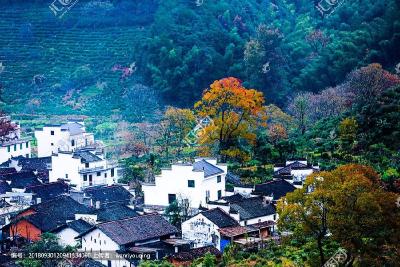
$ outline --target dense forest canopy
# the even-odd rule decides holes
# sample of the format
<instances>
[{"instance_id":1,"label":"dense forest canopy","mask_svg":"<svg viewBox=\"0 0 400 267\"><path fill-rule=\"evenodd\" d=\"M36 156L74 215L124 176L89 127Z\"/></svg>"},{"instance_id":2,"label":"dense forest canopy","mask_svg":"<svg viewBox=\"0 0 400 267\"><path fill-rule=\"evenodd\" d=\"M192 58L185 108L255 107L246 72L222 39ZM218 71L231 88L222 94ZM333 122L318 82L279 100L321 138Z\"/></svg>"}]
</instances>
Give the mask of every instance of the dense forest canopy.
<instances>
[{"instance_id":1,"label":"dense forest canopy","mask_svg":"<svg viewBox=\"0 0 400 267\"><path fill-rule=\"evenodd\" d=\"M290 99L300 92L318 92L328 87L334 87L343 82L349 72L370 63L380 63L386 70L393 71L400 60L400 21L399 1L394 0L378 1L345 1L328 16L322 16L315 1L266 1L262 0L202 1L186 0L150 1L85 1L81 0L61 19L55 17L45 1L3 1L2 11L0 15L0 60L4 69L0 75L6 111L16 113L42 113L59 114L76 113L90 115L108 115L117 113L132 121L150 120L156 111L153 107L168 105L191 107L201 96L203 91L215 80L231 76L239 78L245 86L263 92L268 103L274 103L285 109ZM129 103L138 88L146 95L137 105L143 105L146 115L133 115L138 109Z\"/></svg>"}]
</instances>

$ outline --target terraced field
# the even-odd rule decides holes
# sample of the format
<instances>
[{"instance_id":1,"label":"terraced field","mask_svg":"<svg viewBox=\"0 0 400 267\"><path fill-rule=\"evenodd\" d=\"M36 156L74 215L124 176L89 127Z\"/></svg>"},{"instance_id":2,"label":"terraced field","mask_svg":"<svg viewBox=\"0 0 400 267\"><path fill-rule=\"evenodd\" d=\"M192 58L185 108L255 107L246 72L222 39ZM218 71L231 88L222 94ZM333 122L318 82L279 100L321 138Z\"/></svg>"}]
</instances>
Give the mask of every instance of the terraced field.
<instances>
[{"instance_id":1,"label":"terraced field","mask_svg":"<svg viewBox=\"0 0 400 267\"><path fill-rule=\"evenodd\" d=\"M128 86L138 79L136 72L127 80L121 81L121 72L111 70L114 65L128 66L135 61L135 45L143 40L147 34L148 27L145 21L137 22L133 19L123 25L112 22L112 15L108 17L109 22L103 20L105 14L110 14L98 7L92 7L88 10L88 4L82 1L77 3L62 19L56 18L49 8L47 1L41 3L23 3L6 6L0 13L0 61L5 68L0 75L0 82L5 89L3 97L8 104L5 108L7 112L18 113L43 113L52 114L83 113L87 115L94 115L99 111L107 113L114 109L118 108L118 101L111 101L121 93L123 87ZM115 18L118 23L118 14L112 14Z\"/></svg>"}]
</instances>

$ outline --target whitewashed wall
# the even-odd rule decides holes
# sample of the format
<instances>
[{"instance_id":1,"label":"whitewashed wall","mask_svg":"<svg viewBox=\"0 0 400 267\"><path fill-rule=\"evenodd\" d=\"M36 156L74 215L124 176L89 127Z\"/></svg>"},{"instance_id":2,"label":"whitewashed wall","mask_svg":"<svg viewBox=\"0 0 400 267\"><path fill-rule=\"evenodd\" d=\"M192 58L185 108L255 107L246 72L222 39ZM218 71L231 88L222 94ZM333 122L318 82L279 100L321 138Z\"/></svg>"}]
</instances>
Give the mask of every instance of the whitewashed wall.
<instances>
[{"instance_id":1,"label":"whitewashed wall","mask_svg":"<svg viewBox=\"0 0 400 267\"><path fill-rule=\"evenodd\" d=\"M214 245L218 249L220 249L220 234L218 230L220 228L204 216L201 214L199 214L182 223L182 239L194 241L194 248L203 247L209 245ZM213 242L213 235L217 236L217 242L215 245Z\"/></svg>"}]
</instances>

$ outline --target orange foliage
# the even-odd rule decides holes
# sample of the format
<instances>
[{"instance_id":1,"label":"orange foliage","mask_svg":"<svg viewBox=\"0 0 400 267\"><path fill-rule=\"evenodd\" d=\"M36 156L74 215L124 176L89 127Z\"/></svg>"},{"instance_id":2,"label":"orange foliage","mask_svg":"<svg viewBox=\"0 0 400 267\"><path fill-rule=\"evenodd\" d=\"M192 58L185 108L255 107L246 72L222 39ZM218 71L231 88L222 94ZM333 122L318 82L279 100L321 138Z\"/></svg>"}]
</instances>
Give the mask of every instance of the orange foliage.
<instances>
[{"instance_id":1,"label":"orange foliage","mask_svg":"<svg viewBox=\"0 0 400 267\"><path fill-rule=\"evenodd\" d=\"M212 146L217 146L217 153L236 157L244 151L238 153L237 140L245 140L249 145L254 145L256 138L255 130L259 127L265 127L267 118L264 103L265 102L263 93L253 89L246 89L238 78L230 77L213 82L208 90L204 91L202 99L194 105L199 116L212 118L213 123L205 127L200 136L199 141L201 145Z\"/></svg>"}]
</instances>

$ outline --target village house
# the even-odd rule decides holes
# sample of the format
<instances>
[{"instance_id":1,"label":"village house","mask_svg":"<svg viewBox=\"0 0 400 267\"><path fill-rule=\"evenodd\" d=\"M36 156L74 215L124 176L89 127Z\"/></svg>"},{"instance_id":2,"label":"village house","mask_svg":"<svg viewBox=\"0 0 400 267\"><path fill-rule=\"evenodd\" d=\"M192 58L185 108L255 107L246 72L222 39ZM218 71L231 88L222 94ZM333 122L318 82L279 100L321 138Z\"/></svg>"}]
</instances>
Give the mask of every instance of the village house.
<instances>
[{"instance_id":1,"label":"village house","mask_svg":"<svg viewBox=\"0 0 400 267\"><path fill-rule=\"evenodd\" d=\"M126 219L107 222L98 224L78 236L77 239L81 239L81 251L91 252L96 251L119 252L123 253L140 254L146 258L143 259L161 259L168 255L179 251L180 246L187 245L187 242L181 242L175 237L179 234L179 230L168 222L161 215L151 214ZM105 265L113 267L132 266L136 266L140 260L132 258L131 261L125 260L108 260L100 261Z\"/></svg>"},{"instance_id":2,"label":"village house","mask_svg":"<svg viewBox=\"0 0 400 267\"><path fill-rule=\"evenodd\" d=\"M222 228L218 230L220 232L221 240L221 247L220 249L222 253L226 247L231 244L235 244L239 246L242 250L258 248L262 248L267 240L272 240L276 239L273 235L276 223L273 221L265 221L262 222L244 226L235 226Z\"/></svg>"},{"instance_id":3,"label":"village house","mask_svg":"<svg viewBox=\"0 0 400 267\"><path fill-rule=\"evenodd\" d=\"M22 171L20 172L0 175L0 180L3 181L7 182L12 190L12 192L25 192L25 189L28 187L42 184L37 175L32 171Z\"/></svg>"},{"instance_id":4,"label":"village house","mask_svg":"<svg viewBox=\"0 0 400 267\"><path fill-rule=\"evenodd\" d=\"M77 190L92 186L105 185L111 185L117 182L119 178L118 166L114 164L111 164L105 159L103 154L92 148L81 148L71 152L60 151L56 154L52 154L52 168L49 174L49 182L54 182L62 179Z\"/></svg>"},{"instance_id":5,"label":"village house","mask_svg":"<svg viewBox=\"0 0 400 267\"><path fill-rule=\"evenodd\" d=\"M191 241L195 248L203 247L211 245L220 250L220 235L218 231L221 228L227 227L238 226L239 224L236 220L231 217L228 213L219 208L215 208L210 210L204 211L183 222L182 225L182 237L183 239Z\"/></svg>"},{"instance_id":6,"label":"village house","mask_svg":"<svg viewBox=\"0 0 400 267\"><path fill-rule=\"evenodd\" d=\"M59 196L68 194L69 190L69 188L68 184L67 184L62 181L58 181L60 182L45 183L43 184L33 185L26 187L25 192L28 193L32 193L33 195L33 202L36 203L45 202L50 200Z\"/></svg>"},{"instance_id":7,"label":"village house","mask_svg":"<svg viewBox=\"0 0 400 267\"><path fill-rule=\"evenodd\" d=\"M13 238L18 237L22 237L29 241L36 241L40 239L40 235L45 232L49 232L64 224L68 221L75 220L76 214L90 214L91 210L85 206L75 201L71 198L67 196L60 196L49 201L40 203L33 205L22 211L12 218L10 223L2 228L3 235Z\"/></svg>"},{"instance_id":8,"label":"village house","mask_svg":"<svg viewBox=\"0 0 400 267\"><path fill-rule=\"evenodd\" d=\"M71 197L80 203L84 204L89 207L94 207L97 205L102 208L104 205L117 204L131 205L133 201L134 197L134 193L128 190L126 186L116 184L108 186L96 186L85 188L81 191L71 191Z\"/></svg>"},{"instance_id":9,"label":"village house","mask_svg":"<svg viewBox=\"0 0 400 267\"><path fill-rule=\"evenodd\" d=\"M22 156L27 158L31 157L31 143L30 145L31 138L27 137L21 137L21 128L19 124L11 121L10 117L6 116L2 116L0 119L2 122L7 121L8 123L12 123L16 128L6 136L2 137L0 141L0 164L5 162L14 157Z\"/></svg>"},{"instance_id":10,"label":"village house","mask_svg":"<svg viewBox=\"0 0 400 267\"><path fill-rule=\"evenodd\" d=\"M306 159L300 159L296 160L289 160L283 165L274 165L274 172L273 177L278 179L282 179L286 180L296 186L297 188L302 186L307 176L315 172L319 172L319 166L314 166L308 163Z\"/></svg>"},{"instance_id":11,"label":"village house","mask_svg":"<svg viewBox=\"0 0 400 267\"><path fill-rule=\"evenodd\" d=\"M260 196L254 197L249 197L238 194L234 195L225 197L217 201L212 201L208 202L208 209L219 207L226 212L243 226L256 223L268 221L277 221L276 209L274 205L269 198L264 197Z\"/></svg>"},{"instance_id":12,"label":"village house","mask_svg":"<svg viewBox=\"0 0 400 267\"><path fill-rule=\"evenodd\" d=\"M87 133L83 121L68 121L67 123L59 125L47 125L40 129L36 129L34 133L37 140L38 153L38 157L48 157L53 155L51 154L56 154L60 151L68 152L72 152L79 148L91 146L95 145L94 135L91 133Z\"/></svg>"},{"instance_id":13,"label":"village house","mask_svg":"<svg viewBox=\"0 0 400 267\"><path fill-rule=\"evenodd\" d=\"M94 226L93 225L86 221L82 219L78 219L78 220L69 221L62 225L52 230L52 233L56 235L59 239L59 244L63 246L80 246L80 245L77 239L75 239L76 237L92 228Z\"/></svg>"},{"instance_id":14,"label":"village house","mask_svg":"<svg viewBox=\"0 0 400 267\"><path fill-rule=\"evenodd\" d=\"M293 184L284 179L274 179L276 180L269 181L265 183L260 184L256 184L252 193L252 195L260 195L266 197L268 197L271 201L275 202L286 195L288 193L292 192L297 189L296 188Z\"/></svg>"},{"instance_id":15,"label":"village house","mask_svg":"<svg viewBox=\"0 0 400 267\"><path fill-rule=\"evenodd\" d=\"M193 164L183 163L173 164L170 169L163 169L160 175L156 176L154 183L142 183L142 188L144 195L144 202L145 206L156 206L164 208L176 200L180 199L188 202L189 206L194 209L205 206L208 201L218 200L225 195L225 178L227 171L227 166L222 164L218 164L216 159L196 159Z\"/></svg>"},{"instance_id":16,"label":"village house","mask_svg":"<svg viewBox=\"0 0 400 267\"><path fill-rule=\"evenodd\" d=\"M18 172L24 172L31 171L35 173L39 179L43 182L48 182L49 176L49 172L51 169L51 157L45 157L39 158L33 157L29 158L21 156L13 157L7 161L2 164L0 168L14 168Z\"/></svg>"}]
</instances>

